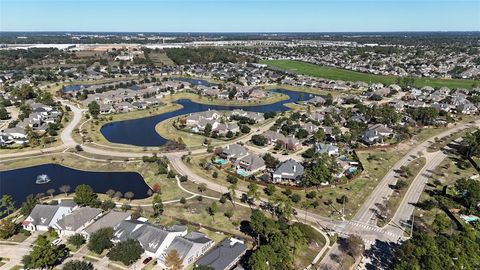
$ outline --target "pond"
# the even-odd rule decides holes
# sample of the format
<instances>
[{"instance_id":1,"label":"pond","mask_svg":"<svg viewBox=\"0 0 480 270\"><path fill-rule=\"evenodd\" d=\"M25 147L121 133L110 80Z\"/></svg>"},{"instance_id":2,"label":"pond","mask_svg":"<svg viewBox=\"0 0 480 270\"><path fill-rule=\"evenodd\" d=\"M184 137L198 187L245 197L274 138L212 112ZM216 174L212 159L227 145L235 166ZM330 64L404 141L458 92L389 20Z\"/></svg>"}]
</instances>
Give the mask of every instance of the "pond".
<instances>
[{"instance_id":1,"label":"pond","mask_svg":"<svg viewBox=\"0 0 480 270\"><path fill-rule=\"evenodd\" d=\"M63 185L69 185L72 193L77 185L84 184L91 186L94 191L98 193L104 193L110 189L124 193L133 191L135 199L140 199L148 197L147 193L150 188L139 173L133 172L103 172L85 171L74 169L56 164L45 164L36 166L4 171L0 171L0 197L6 194L12 196L18 208L29 194L35 195L41 193L46 194L47 190L51 189L55 189L55 194L60 193L59 188ZM44 184L36 184L37 176L46 174L51 181Z\"/></svg>"},{"instance_id":2,"label":"pond","mask_svg":"<svg viewBox=\"0 0 480 270\"><path fill-rule=\"evenodd\" d=\"M196 85L211 86L218 85L213 83L212 83L206 80L198 79L189 78L181 77L177 77L175 78L171 78L174 80L191 83L192 85Z\"/></svg>"},{"instance_id":3,"label":"pond","mask_svg":"<svg viewBox=\"0 0 480 270\"><path fill-rule=\"evenodd\" d=\"M261 112L263 113L273 111L282 112L290 109L283 104L302 101L312 99L313 95L301 92L292 91L281 89L271 90L277 93L286 94L290 98L272 104L251 106L233 106L211 105L200 104L187 99L181 99L175 102L184 107L175 111L153 116L138 119L134 119L114 122L103 125L100 130L103 136L110 142L144 147L155 146L163 146L168 140L162 137L156 132L155 127L158 123L167 119L181 115L210 110L227 110L242 109L246 111Z\"/></svg>"},{"instance_id":4,"label":"pond","mask_svg":"<svg viewBox=\"0 0 480 270\"><path fill-rule=\"evenodd\" d=\"M81 85L66 85L68 86L64 86L62 89L63 92L73 92L78 91L82 89L86 88L89 86Z\"/></svg>"}]
</instances>

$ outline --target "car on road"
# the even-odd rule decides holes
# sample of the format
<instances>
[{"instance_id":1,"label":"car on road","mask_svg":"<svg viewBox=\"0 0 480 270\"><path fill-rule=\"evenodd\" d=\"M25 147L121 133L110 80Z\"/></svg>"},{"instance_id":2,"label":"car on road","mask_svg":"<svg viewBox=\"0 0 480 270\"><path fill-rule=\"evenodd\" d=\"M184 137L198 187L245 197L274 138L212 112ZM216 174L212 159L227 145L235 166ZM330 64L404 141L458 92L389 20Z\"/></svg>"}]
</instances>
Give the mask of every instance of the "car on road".
<instances>
[{"instance_id":1,"label":"car on road","mask_svg":"<svg viewBox=\"0 0 480 270\"><path fill-rule=\"evenodd\" d=\"M143 264L148 264L152 259L152 257L148 257L143 260Z\"/></svg>"}]
</instances>

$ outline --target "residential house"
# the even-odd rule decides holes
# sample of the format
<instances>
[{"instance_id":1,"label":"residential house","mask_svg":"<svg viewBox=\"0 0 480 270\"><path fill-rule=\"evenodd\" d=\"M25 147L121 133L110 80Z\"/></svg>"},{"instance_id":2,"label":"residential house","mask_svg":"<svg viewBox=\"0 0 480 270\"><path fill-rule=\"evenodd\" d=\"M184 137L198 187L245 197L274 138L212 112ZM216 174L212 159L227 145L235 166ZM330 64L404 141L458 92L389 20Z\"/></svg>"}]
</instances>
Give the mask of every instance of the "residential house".
<instances>
[{"instance_id":1,"label":"residential house","mask_svg":"<svg viewBox=\"0 0 480 270\"><path fill-rule=\"evenodd\" d=\"M121 221L130 219L130 214L126 212L112 211L110 211L110 212L106 214L98 219L93 223L85 228L81 231L81 235L87 240L89 239L92 234L101 229L109 227L113 228L121 222Z\"/></svg>"},{"instance_id":2,"label":"residential house","mask_svg":"<svg viewBox=\"0 0 480 270\"><path fill-rule=\"evenodd\" d=\"M235 161L247 155L248 155L248 153L247 149L243 146L239 144L231 144L224 147L223 147L222 151L219 155L222 159L228 160Z\"/></svg>"},{"instance_id":3,"label":"residential house","mask_svg":"<svg viewBox=\"0 0 480 270\"><path fill-rule=\"evenodd\" d=\"M75 207L75 205L68 204L64 203L61 203L57 205L49 205L37 204L29 215L22 223L23 228L31 232L36 231L47 231L51 227L52 227L61 219L70 214Z\"/></svg>"},{"instance_id":4,"label":"residential house","mask_svg":"<svg viewBox=\"0 0 480 270\"><path fill-rule=\"evenodd\" d=\"M124 220L114 227L114 237L112 240L115 244L130 239L137 239L147 255L155 258L160 259L170 245L177 236L185 236L187 233L187 226L173 226L167 229L139 220Z\"/></svg>"},{"instance_id":5,"label":"residential house","mask_svg":"<svg viewBox=\"0 0 480 270\"><path fill-rule=\"evenodd\" d=\"M362 138L365 144L369 144L382 143L385 137L389 137L393 135L393 130L382 124L377 124L371 126L363 133Z\"/></svg>"},{"instance_id":6,"label":"residential house","mask_svg":"<svg viewBox=\"0 0 480 270\"><path fill-rule=\"evenodd\" d=\"M196 266L206 266L210 267L214 270L229 270L233 268L240 260L247 250L247 246L245 245L243 241L233 238L225 239L212 249L196 262Z\"/></svg>"},{"instance_id":7,"label":"residential house","mask_svg":"<svg viewBox=\"0 0 480 270\"><path fill-rule=\"evenodd\" d=\"M286 138L283 134L269 130L267 130L262 134L266 139L267 137L268 144L275 144L278 142L280 142L285 143L287 139Z\"/></svg>"},{"instance_id":8,"label":"residential house","mask_svg":"<svg viewBox=\"0 0 480 270\"><path fill-rule=\"evenodd\" d=\"M337 146L330 144L319 143L315 144L315 152L321 154L326 154L330 156L339 154L339 149Z\"/></svg>"},{"instance_id":9,"label":"residential house","mask_svg":"<svg viewBox=\"0 0 480 270\"><path fill-rule=\"evenodd\" d=\"M66 235L66 236L75 234L80 232L84 229L91 224L103 214L101 209L89 207L81 207L60 219L52 227L57 231L59 235Z\"/></svg>"},{"instance_id":10,"label":"residential house","mask_svg":"<svg viewBox=\"0 0 480 270\"><path fill-rule=\"evenodd\" d=\"M289 159L279 164L272 174L272 178L273 182L277 183L280 182L288 182L293 181L297 183L298 184L299 183L304 172L304 167L298 162L292 159Z\"/></svg>"},{"instance_id":11,"label":"residential house","mask_svg":"<svg viewBox=\"0 0 480 270\"><path fill-rule=\"evenodd\" d=\"M165 262L165 259L169 252L175 249L183 265L182 269L186 269L190 265L195 262L198 258L205 254L209 248L213 245L214 242L204 234L200 232L194 231L182 237L177 235L168 247L160 257L160 261L164 266Z\"/></svg>"},{"instance_id":12,"label":"residential house","mask_svg":"<svg viewBox=\"0 0 480 270\"><path fill-rule=\"evenodd\" d=\"M243 176L253 174L261 170L265 170L265 163L263 159L257 155L253 154L249 154L237 160L237 170L241 170Z\"/></svg>"}]
</instances>

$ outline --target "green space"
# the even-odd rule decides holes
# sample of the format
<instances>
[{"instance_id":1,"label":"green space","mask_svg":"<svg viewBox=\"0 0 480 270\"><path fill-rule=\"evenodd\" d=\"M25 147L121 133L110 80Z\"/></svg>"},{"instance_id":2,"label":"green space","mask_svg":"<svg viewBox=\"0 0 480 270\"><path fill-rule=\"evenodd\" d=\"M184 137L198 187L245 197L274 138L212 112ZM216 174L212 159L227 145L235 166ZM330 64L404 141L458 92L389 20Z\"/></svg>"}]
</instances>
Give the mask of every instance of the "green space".
<instances>
[{"instance_id":1,"label":"green space","mask_svg":"<svg viewBox=\"0 0 480 270\"><path fill-rule=\"evenodd\" d=\"M336 80L352 81L353 82L360 81L368 83L375 83L392 84L397 83L397 81L400 77L395 76L379 75L365 73L354 71L331 67L322 66L293 60L264 60L259 63L283 70L315 77ZM436 87L465 88L469 89L474 87L480 85L479 81L470 80L454 79L424 78L415 78L414 83L415 87L422 87L427 86Z\"/></svg>"},{"instance_id":2,"label":"green space","mask_svg":"<svg viewBox=\"0 0 480 270\"><path fill-rule=\"evenodd\" d=\"M383 216L377 221L377 225L381 227L387 224L392 219L410 186L420 171L426 164L426 158L420 157L411 162L406 166L400 168L400 177L397 181L396 185L391 187L393 190L392 194L387 200L382 208L384 208L384 213L379 214Z\"/></svg>"}]
</instances>

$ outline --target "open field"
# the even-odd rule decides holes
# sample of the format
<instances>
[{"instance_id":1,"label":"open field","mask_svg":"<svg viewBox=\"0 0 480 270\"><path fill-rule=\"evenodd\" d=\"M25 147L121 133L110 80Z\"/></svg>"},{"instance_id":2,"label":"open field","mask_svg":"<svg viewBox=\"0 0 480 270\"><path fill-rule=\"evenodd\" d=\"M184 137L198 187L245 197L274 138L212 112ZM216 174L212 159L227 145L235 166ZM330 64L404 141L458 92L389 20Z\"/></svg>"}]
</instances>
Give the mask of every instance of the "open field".
<instances>
[{"instance_id":1,"label":"open field","mask_svg":"<svg viewBox=\"0 0 480 270\"><path fill-rule=\"evenodd\" d=\"M169 58L165 52L157 52L153 51L149 53L148 54L149 58L151 59L153 63L154 63L158 66L175 66L176 64Z\"/></svg>"},{"instance_id":2,"label":"open field","mask_svg":"<svg viewBox=\"0 0 480 270\"><path fill-rule=\"evenodd\" d=\"M291 60L265 60L260 63L266 64L272 67L292 72L306 75L316 77L335 80L354 81L360 81L368 83L375 83L392 84L396 83L398 77L396 76L378 75L365 73L330 67L323 66ZM480 85L479 81L470 80L452 79L422 78L415 78L414 86L419 87L427 86L436 87L463 88L469 89L474 87L474 85Z\"/></svg>"}]
</instances>

